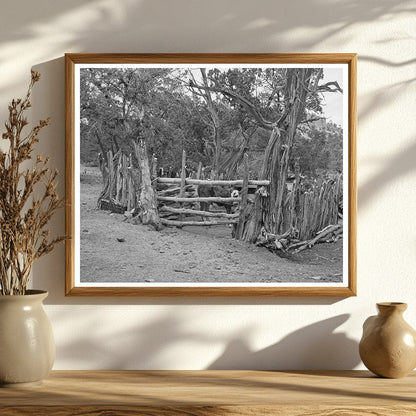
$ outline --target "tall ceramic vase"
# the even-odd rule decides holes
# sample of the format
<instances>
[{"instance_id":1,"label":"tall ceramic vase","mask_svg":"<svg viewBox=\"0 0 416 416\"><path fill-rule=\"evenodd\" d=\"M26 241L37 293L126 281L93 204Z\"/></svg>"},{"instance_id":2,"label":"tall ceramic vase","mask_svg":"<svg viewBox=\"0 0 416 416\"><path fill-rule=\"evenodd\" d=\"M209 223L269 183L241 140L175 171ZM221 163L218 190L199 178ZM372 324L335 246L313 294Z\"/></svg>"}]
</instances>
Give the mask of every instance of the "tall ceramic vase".
<instances>
[{"instance_id":1,"label":"tall ceramic vase","mask_svg":"<svg viewBox=\"0 0 416 416\"><path fill-rule=\"evenodd\" d=\"M411 372L416 366L416 331L403 319L403 313L407 308L407 304L403 303L377 303L378 315L369 317L364 323L363 328L363 335L359 345L359 352L362 360L368 369L377 375L390 378L400 378L405 376Z\"/></svg>"},{"instance_id":2,"label":"tall ceramic vase","mask_svg":"<svg viewBox=\"0 0 416 416\"><path fill-rule=\"evenodd\" d=\"M28 290L25 295L0 296L0 386L9 387L39 384L48 374L52 368L55 357L55 346L51 324L43 308L42 301L47 297L48 293L44 291Z\"/></svg>"}]
</instances>

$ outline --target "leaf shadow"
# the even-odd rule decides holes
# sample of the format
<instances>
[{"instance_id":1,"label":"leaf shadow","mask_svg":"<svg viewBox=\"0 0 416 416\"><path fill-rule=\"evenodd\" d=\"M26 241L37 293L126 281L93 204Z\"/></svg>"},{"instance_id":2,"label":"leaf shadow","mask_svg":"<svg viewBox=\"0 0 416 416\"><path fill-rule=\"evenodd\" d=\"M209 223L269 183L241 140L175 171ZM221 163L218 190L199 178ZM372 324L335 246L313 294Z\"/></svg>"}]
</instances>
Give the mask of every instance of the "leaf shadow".
<instances>
[{"instance_id":1,"label":"leaf shadow","mask_svg":"<svg viewBox=\"0 0 416 416\"><path fill-rule=\"evenodd\" d=\"M340 369L353 368L361 362L358 353L358 343L342 332L335 332L336 328L345 323L349 318L350 314L342 314L320 321L299 329L286 336L281 340L272 345L257 351L249 347L248 341L245 337L232 339L225 348L223 354L210 364L207 369L274 369L283 370L294 369L311 370Z\"/></svg>"},{"instance_id":2,"label":"leaf shadow","mask_svg":"<svg viewBox=\"0 0 416 416\"><path fill-rule=\"evenodd\" d=\"M416 168L415 159L416 161L416 139L411 145L403 149L397 153L386 162L383 163L378 172L375 173L369 180L359 187L358 194L359 207L362 208L368 205L373 198L392 182L397 180L414 171Z\"/></svg>"}]
</instances>

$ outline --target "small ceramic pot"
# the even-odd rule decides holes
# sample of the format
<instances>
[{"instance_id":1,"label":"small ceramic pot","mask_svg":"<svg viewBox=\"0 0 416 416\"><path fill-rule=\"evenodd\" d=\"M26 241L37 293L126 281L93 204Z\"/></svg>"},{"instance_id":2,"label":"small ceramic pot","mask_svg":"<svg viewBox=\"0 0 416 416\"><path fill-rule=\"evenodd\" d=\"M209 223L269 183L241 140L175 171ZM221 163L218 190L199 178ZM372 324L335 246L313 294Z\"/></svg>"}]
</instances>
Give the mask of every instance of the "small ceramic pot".
<instances>
[{"instance_id":1,"label":"small ceramic pot","mask_svg":"<svg viewBox=\"0 0 416 416\"><path fill-rule=\"evenodd\" d=\"M378 315L369 317L364 323L363 328L363 335L359 345L359 350L360 356L363 362L368 369L377 375L390 378L400 378L405 376L411 372L416 366L416 331L403 319L403 313L407 308L407 304L403 303L377 303Z\"/></svg>"},{"instance_id":2,"label":"small ceramic pot","mask_svg":"<svg viewBox=\"0 0 416 416\"><path fill-rule=\"evenodd\" d=\"M21 386L39 384L49 373L52 368L55 357L55 346L51 324L43 308L42 301L47 297L48 293L44 291L28 290L25 295L10 295L0 296L0 387L7 387Z\"/></svg>"}]
</instances>

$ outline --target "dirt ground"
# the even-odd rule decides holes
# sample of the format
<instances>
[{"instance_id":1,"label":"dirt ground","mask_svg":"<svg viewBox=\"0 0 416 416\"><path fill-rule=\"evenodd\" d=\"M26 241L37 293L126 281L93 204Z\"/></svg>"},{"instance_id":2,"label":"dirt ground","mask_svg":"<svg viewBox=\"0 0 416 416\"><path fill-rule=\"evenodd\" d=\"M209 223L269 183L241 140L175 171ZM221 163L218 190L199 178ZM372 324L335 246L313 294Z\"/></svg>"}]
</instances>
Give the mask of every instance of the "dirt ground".
<instances>
[{"instance_id":1,"label":"dirt ground","mask_svg":"<svg viewBox=\"0 0 416 416\"><path fill-rule=\"evenodd\" d=\"M264 248L231 239L231 229L227 226L186 226L181 229L174 227L165 227L159 232L148 226L134 225L124 221L124 216L97 209L96 204L102 185L100 173L97 168L81 167L81 220L80 224L81 252L81 282L185 282L189 283L204 282L266 283L287 282L313 283L342 281L342 240L329 244L321 244L297 254L282 258Z\"/></svg>"}]
</instances>

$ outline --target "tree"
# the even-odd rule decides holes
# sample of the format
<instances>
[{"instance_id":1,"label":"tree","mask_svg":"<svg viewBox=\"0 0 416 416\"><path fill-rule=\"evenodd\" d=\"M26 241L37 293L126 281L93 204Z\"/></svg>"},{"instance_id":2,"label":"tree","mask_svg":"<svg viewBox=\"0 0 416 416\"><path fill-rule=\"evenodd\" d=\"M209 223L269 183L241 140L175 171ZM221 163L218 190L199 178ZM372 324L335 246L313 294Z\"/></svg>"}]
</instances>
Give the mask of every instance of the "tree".
<instances>
[{"instance_id":1,"label":"tree","mask_svg":"<svg viewBox=\"0 0 416 416\"><path fill-rule=\"evenodd\" d=\"M209 84L205 68L200 68L203 85L207 88L200 91L192 87L193 84L195 84L195 79L191 70L189 73L193 81L191 88L193 93L201 97L205 100L207 110L210 117L210 123L212 130L212 140L215 150L215 154L213 164L213 178L218 178L220 169L220 163L222 151L222 139L220 133L220 120L217 109L214 103L211 93L209 89Z\"/></svg>"},{"instance_id":2,"label":"tree","mask_svg":"<svg viewBox=\"0 0 416 416\"><path fill-rule=\"evenodd\" d=\"M84 97L81 97L81 120L85 120L85 124L96 129L98 144L105 154L105 146L111 146L115 151L120 148L129 150L133 147L141 174L140 195L140 210L139 215L143 224L151 224L157 229L161 228L157 208L156 196L151 183L150 167L148 158L147 145L148 140L147 131L144 127L144 116L151 113L151 106L154 96L158 94L158 89L161 85L165 71L161 69L153 70L149 69L138 71L130 68L112 69L89 69L81 79L84 84Z\"/></svg>"},{"instance_id":3,"label":"tree","mask_svg":"<svg viewBox=\"0 0 416 416\"><path fill-rule=\"evenodd\" d=\"M179 172L182 151L186 149L190 166L195 169L199 162L212 165L214 176L222 174L233 178L241 164L244 153L253 154L251 169L256 178L270 180L268 197L256 195L254 207L248 214L243 239L254 242L263 228L268 232L276 234L286 232L284 209L287 192L287 177L295 159L300 160L300 169L316 175L325 165L337 170L342 159L342 131L330 125L325 133L313 128L313 123L322 119L321 92L341 91L336 81L322 84L323 68L261 68L201 69L197 72L184 68L90 69L81 74L81 81L85 87L81 99L81 131L90 134L84 144L106 153L105 149L112 148L132 152L133 143L139 135L145 143L148 156L157 153L159 166Z\"/></svg>"},{"instance_id":4,"label":"tree","mask_svg":"<svg viewBox=\"0 0 416 416\"><path fill-rule=\"evenodd\" d=\"M220 82L221 77L224 81L224 75L218 73L213 88L205 85L193 85L200 90L209 91L220 93L234 105L240 105L248 112L260 127L271 132L268 141L260 174L260 179L268 179L270 183L268 199L256 194L254 209L251 210L243 236L246 241L254 242L260 234L262 227L268 232L278 234L282 232L283 218L283 203L287 189L286 185L290 158L298 125L306 115L305 110L309 104L317 112L320 108L320 102L318 92L322 90L341 91L338 84L331 82L319 86L319 81L322 77L322 69L304 68L286 68L273 71L248 70L243 73L243 82L239 82L240 88L237 88L238 69L228 72L228 88L223 86L227 82Z\"/></svg>"},{"instance_id":5,"label":"tree","mask_svg":"<svg viewBox=\"0 0 416 416\"><path fill-rule=\"evenodd\" d=\"M294 165L295 158L299 158L300 168L301 172L311 177L319 177L321 172L331 173L342 172L343 156L343 132L342 128L332 123L325 123L324 127L318 128L313 122L312 125L304 126L298 129L297 135L292 152L290 164Z\"/></svg>"}]
</instances>

